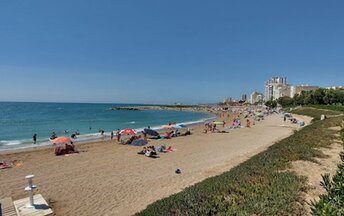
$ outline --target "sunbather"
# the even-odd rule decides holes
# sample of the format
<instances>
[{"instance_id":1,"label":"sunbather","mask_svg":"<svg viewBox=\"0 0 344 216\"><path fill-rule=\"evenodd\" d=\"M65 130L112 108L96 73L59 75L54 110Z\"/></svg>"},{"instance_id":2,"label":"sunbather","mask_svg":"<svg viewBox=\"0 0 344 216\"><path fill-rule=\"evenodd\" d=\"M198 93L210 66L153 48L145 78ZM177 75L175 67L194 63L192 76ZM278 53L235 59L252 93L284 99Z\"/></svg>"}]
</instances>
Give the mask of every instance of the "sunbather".
<instances>
[{"instance_id":1,"label":"sunbather","mask_svg":"<svg viewBox=\"0 0 344 216\"><path fill-rule=\"evenodd\" d=\"M13 165L13 163L9 161L0 161L0 169L4 169L11 168Z\"/></svg>"}]
</instances>

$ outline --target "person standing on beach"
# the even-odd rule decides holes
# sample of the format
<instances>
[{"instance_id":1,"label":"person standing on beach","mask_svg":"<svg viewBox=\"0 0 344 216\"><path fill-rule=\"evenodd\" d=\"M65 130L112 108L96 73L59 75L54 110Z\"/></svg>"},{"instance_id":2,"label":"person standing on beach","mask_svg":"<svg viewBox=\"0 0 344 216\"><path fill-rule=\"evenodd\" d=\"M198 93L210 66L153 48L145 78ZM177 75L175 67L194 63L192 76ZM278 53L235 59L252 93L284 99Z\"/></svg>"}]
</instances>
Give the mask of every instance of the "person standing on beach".
<instances>
[{"instance_id":1,"label":"person standing on beach","mask_svg":"<svg viewBox=\"0 0 344 216\"><path fill-rule=\"evenodd\" d=\"M36 132L33 136L33 142L35 145L37 140L37 136Z\"/></svg>"},{"instance_id":2,"label":"person standing on beach","mask_svg":"<svg viewBox=\"0 0 344 216\"><path fill-rule=\"evenodd\" d=\"M112 132L111 130L111 135L110 136L111 140L113 140L114 134L113 130Z\"/></svg>"},{"instance_id":3,"label":"person standing on beach","mask_svg":"<svg viewBox=\"0 0 344 216\"><path fill-rule=\"evenodd\" d=\"M147 133L144 131L140 132L143 134L144 140L147 140Z\"/></svg>"},{"instance_id":4,"label":"person standing on beach","mask_svg":"<svg viewBox=\"0 0 344 216\"><path fill-rule=\"evenodd\" d=\"M251 123L249 119L247 119L247 123L246 127L249 128L251 128Z\"/></svg>"},{"instance_id":5,"label":"person standing on beach","mask_svg":"<svg viewBox=\"0 0 344 216\"><path fill-rule=\"evenodd\" d=\"M116 136L118 144L120 141L121 136L120 131L120 129L117 129Z\"/></svg>"}]
</instances>

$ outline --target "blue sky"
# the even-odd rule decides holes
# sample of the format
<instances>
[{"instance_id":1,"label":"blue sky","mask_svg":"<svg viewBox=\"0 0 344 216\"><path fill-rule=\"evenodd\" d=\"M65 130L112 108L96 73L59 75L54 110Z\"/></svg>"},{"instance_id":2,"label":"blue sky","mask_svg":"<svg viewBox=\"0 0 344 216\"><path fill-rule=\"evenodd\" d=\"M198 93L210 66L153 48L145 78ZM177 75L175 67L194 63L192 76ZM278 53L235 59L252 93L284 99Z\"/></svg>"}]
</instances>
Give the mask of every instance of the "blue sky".
<instances>
[{"instance_id":1,"label":"blue sky","mask_svg":"<svg viewBox=\"0 0 344 216\"><path fill-rule=\"evenodd\" d=\"M88 0L72 1L48 1L44 0L22 1L0 1L0 101L43 101L76 102L169 103L177 102L188 103L216 102L227 96L237 98L243 93L249 93L256 90L263 92L264 81L272 76L287 76L291 83L327 86L344 85L344 1L290 0L239 1L171 0L158 0L92 1Z\"/></svg>"}]
</instances>

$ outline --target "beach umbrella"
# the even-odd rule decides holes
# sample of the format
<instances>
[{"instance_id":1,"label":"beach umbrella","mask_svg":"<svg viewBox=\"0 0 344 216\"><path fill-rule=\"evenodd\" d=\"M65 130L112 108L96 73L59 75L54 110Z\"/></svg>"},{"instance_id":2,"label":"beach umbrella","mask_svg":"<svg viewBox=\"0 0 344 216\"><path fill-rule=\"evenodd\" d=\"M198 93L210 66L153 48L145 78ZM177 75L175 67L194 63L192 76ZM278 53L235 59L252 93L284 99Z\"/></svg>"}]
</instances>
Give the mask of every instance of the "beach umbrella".
<instances>
[{"instance_id":1,"label":"beach umbrella","mask_svg":"<svg viewBox=\"0 0 344 216\"><path fill-rule=\"evenodd\" d=\"M154 136L159 136L159 133L156 131L151 129L145 128L144 131L147 135Z\"/></svg>"},{"instance_id":2,"label":"beach umbrella","mask_svg":"<svg viewBox=\"0 0 344 216\"><path fill-rule=\"evenodd\" d=\"M124 134L131 135L137 134L138 133L134 130L130 128L126 128L128 129L124 129L120 131L120 134Z\"/></svg>"},{"instance_id":3,"label":"beach umbrella","mask_svg":"<svg viewBox=\"0 0 344 216\"><path fill-rule=\"evenodd\" d=\"M137 140L133 140L130 145L138 146L142 146L147 144L149 142L147 140L141 139L135 139Z\"/></svg>"},{"instance_id":4,"label":"beach umbrella","mask_svg":"<svg viewBox=\"0 0 344 216\"><path fill-rule=\"evenodd\" d=\"M63 137L58 137L50 141L54 144L62 144L71 143L72 141L69 137L65 137L61 136Z\"/></svg>"},{"instance_id":5,"label":"beach umbrella","mask_svg":"<svg viewBox=\"0 0 344 216\"><path fill-rule=\"evenodd\" d=\"M218 125L224 125L224 122L219 121L215 121L214 123L213 121L213 124Z\"/></svg>"}]
</instances>

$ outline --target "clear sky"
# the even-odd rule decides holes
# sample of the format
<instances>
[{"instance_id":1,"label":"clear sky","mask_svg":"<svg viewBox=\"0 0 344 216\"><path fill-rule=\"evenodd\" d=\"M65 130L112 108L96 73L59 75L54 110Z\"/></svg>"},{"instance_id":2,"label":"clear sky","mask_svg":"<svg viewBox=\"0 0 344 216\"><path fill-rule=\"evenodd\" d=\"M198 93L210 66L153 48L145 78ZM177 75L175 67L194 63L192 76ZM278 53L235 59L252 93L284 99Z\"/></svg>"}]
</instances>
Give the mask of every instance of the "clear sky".
<instances>
[{"instance_id":1,"label":"clear sky","mask_svg":"<svg viewBox=\"0 0 344 216\"><path fill-rule=\"evenodd\" d=\"M171 103L175 102L190 103L220 102L226 95L237 98L243 93L258 91L263 92L264 81L272 76L287 76L291 83L327 86L344 85L344 0L319 1L315 0L251 0L214 0L123 0L119 1L83 0L40 0L20 1L0 1L0 101L47 101L70 102Z\"/></svg>"}]
</instances>

